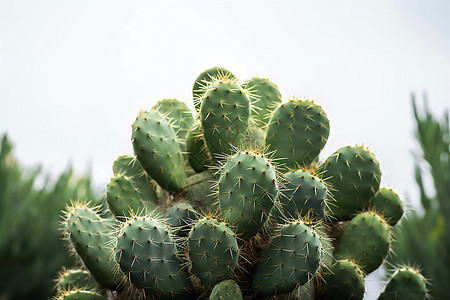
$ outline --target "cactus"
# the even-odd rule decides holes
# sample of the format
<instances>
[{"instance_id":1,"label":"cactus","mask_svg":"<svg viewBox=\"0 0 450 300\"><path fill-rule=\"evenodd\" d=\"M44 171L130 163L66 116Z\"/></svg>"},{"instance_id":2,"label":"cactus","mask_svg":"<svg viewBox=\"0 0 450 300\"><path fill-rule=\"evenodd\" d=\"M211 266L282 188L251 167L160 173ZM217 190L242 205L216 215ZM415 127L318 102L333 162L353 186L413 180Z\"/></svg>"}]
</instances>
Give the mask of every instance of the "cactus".
<instances>
[{"instance_id":1,"label":"cactus","mask_svg":"<svg viewBox=\"0 0 450 300\"><path fill-rule=\"evenodd\" d=\"M404 207L403 202L400 198L398 194L391 189L387 188L382 188L378 190L378 191L370 201L369 206L371 209L376 211L383 216L383 217L391 226L395 226L402 216L404 212Z\"/></svg>"},{"instance_id":2,"label":"cactus","mask_svg":"<svg viewBox=\"0 0 450 300\"><path fill-rule=\"evenodd\" d=\"M167 227L160 221L150 216L137 217L135 216L128 219L123 223L117 237L116 252L115 258L119 264L122 271L130 280L129 285L141 288L152 294L160 295L163 298L178 297L182 297L189 293L190 288L190 284L186 277L181 273L181 262L177 255L177 247Z\"/></svg>"},{"instance_id":3,"label":"cactus","mask_svg":"<svg viewBox=\"0 0 450 300\"><path fill-rule=\"evenodd\" d=\"M82 290L77 290L79 289L75 290L72 290L64 292L58 297L53 299L58 300L106 300L108 299L104 296L94 292L90 291Z\"/></svg>"},{"instance_id":4,"label":"cactus","mask_svg":"<svg viewBox=\"0 0 450 300\"><path fill-rule=\"evenodd\" d=\"M266 141L270 151L274 151L274 157L278 159L285 164L284 169L297 169L308 166L314 162L325 145L329 135L329 121L323 109L312 101L302 101L298 99L292 99L287 102L282 104L276 108L271 117L267 128Z\"/></svg>"},{"instance_id":5,"label":"cactus","mask_svg":"<svg viewBox=\"0 0 450 300\"><path fill-rule=\"evenodd\" d=\"M238 285L232 280L225 280L215 285L210 295L209 299L212 300L241 300L243 299L241 290L240 289Z\"/></svg>"},{"instance_id":6,"label":"cactus","mask_svg":"<svg viewBox=\"0 0 450 300\"><path fill-rule=\"evenodd\" d=\"M240 235L244 238L248 238L257 234L266 222L271 211L278 196L278 190L276 170L272 165L269 159L262 155L254 153L250 151L238 151L237 153L229 157L226 162L220 170L220 177L218 185L218 197L220 208L225 216L225 220L236 227L236 233Z\"/></svg>"},{"instance_id":7,"label":"cactus","mask_svg":"<svg viewBox=\"0 0 450 300\"><path fill-rule=\"evenodd\" d=\"M214 154L231 153L231 146L240 147L248 128L250 116L250 102L249 93L240 86L235 80L225 76L213 80L207 87L205 93L201 99L200 118L204 134L204 138L210 153L211 153L214 159Z\"/></svg>"},{"instance_id":8,"label":"cactus","mask_svg":"<svg viewBox=\"0 0 450 300\"><path fill-rule=\"evenodd\" d=\"M194 223L189 234L188 243L188 254L191 261L193 271L197 273L203 285L207 287L232 276L236 268L239 256L239 251L235 233L224 223L212 217L205 217Z\"/></svg>"},{"instance_id":9,"label":"cactus","mask_svg":"<svg viewBox=\"0 0 450 300\"><path fill-rule=\"evenodd\" d=\"M93 280L88 271L80 269L64 269L58 275L57 283L56 287L59 295L65 291L68 291L72 289L78 289L93 290L97 288L97 284L95 280Z\"/></svg>"},{"instance_id":10,"label":"cactus","mask_svg":"<svg viewBox=\"0 0 450 300\"><path fill-rule=\"evenodd\" d=\"M141 112L137 118L133 125L132 141L135 154L139 161L146 171L160 186L168 191L172 191L177 192L181 191L182 186L186 184L187 175L184 169L185 164L174 128L163 115L153 109L151 112Z\"/></svg>"},{"instance_id":11,"label":"cactus","mask_svg":"<svg viewBox=\"0 0 450 300\"><path fill-rule=\"evenodd\" d=\"M65 214L64 230L66 234L66 238L71 240L71 244L72 252L77 254L82 260L87 269L89 270L95 280L102 286L111 289L116 289L122 279L123 274L119 272L114 272L116 265L115 261L111 260L113 253L113 249L107 246L111 238L114 228L114 224L113 220L102 218L99 214L97 209L90 208L88 204L74 203L73 206L69 206Z\"/></svg>"},{"instance_id":12,"label":"cactus","mask_svg":"<svg viewBox=\"0 0 450 300\"><path fill-rule=\"evenodd\" d=\"M322 275L323 279L322 285L320 290L319 299L324 300L328 299L345 300L349 299L358 300L362 300L364 296L365 288L364 275L359 266L354 261L347 259L339 260L329 266L329 270Z\"/></svg>"},{"instance_id":13,"label":"cactus","mask_svg":"<svg viewBox=\"0 0 450 300\"><path fill-rule=\"evenodd\" d=\"M201 107L201 99L205 92L207 85L216 78L221 77L227 77L231 79L236 78L231 72L224 68L220 67L214 67L209 69L208 69L199 74L194 83L193 88L193 100L195 107L196 111L199 112Z\"/></svg>"},{"instance_id":14,"label":"cactus","mask_svg":"<svg viewBox=\"0 0 450 300\"><path fill-rule=\"evenodd\" d=\"M428 299L427 283L427 279L423 277L419 271L413 268L407 266L396 270L387 283L382 293L378 298L378 300L386 300L407 298L414 300Z\"/></svg>"},{"instance_id":15,"label":"cactus","mask_svg":"<svg viewBox=\"0 0 450 300\"><path fill-rule=\"evenodd\" d=\"M318 171L332 188L331 190L332 198L337 202L330 204L331 215L340 220L348 219L354 214L364 209L379 189L381 177L381 172L379 163L373 154L368 150L359 146L346 146L339 149L328 157L319 167Z\"/></svg>"},{"instance_id":16,"label":"cactus","mask_svg":"<svg viewBox=\"0 0 450 300\"><path fill-rule=\"evenodd\" d=\"M275 209L273 214L279 223L282 218L292 218L305 217L307 216L319 220L324 218L324 210L326 205L327 189L323 180L316 176L305 170L296 170L285 174L286 181L284 191L279 199L279 205L281 205L281 209Z\"/></svg>"},{"instance_id":17,"label":"cactus","mask_svg":"<svg viewBox=\"0 0 450 300\"><path fill-rule=\"evenodd\" d=\"M265 78L261 78L255 77L244 83L245 88L253 92L256 99L253 104L255 108L252 112L252 116L255 122L258 127L262 127L268 124L270 119L271 113L282 101L282 97L280 92L276 84Z\"/></svg>"},{"instance_id":18,"label":"cactus","mask_svg":"<svg viewBox=\"0 0 450 300\"><path fill-rule=\"evenodd\" d=\"M348 223L339 240L336 249L335 256L338 258L346 258L356 260L363 271L368 274L379 267L388 253L390 245L390 226L381 216L374 212L365 212L357 215Z\"/></svg>"},{"instance_id":19,"label":"cactus","mask_svg":"<svg viewBox=\"0 0 450 300\"><path fill-rule=\"evenodd\" d=\"M112 298L135 299L187 299L191 298L232 299L272 297L279 299L360 299L364 293L364 276L379 267L389 250L391 239L391 228L401 215L388 207L401 205L401 200L385 194L385 189L379 190L381 171L375 156L364 147L342 147L318 166L318 156L328 139L329 121L323 109L312 101L290 100L275 107L281 100L275 85L267 80L253 79L241 85L235 76L223 69L213 68L202 73L196 81L194 88L197 116L195 122L186 121L190 113L186 105L176 99L161 100L150 112L141 112L133 124L132 140L135 156L120 156L114 163L114 175L106 194L111 218L104 218L93 208L75 203L65 215L65 230L74 250L94 278L102 287L114 292L102 293ZM186 157L193 170L186 164Z\"/></svg>"},{"instance_id":20,"label":"cactus","mask_svg":"<svg viewBox=\"0 0 450 300\"><path fill-rule=\"evenodd\" d=\"M298 284L301 285L314 277L319 267L323 255L323 251L319 235L314 228L300 221L296 221L286 225L280 229L278 235L274 236L270 242L270 245L265 249L259 262L256 267L254 278L252 282L252 287L260 296L266 296L287 293L291 292Z\"/></svg>"}]
</instances>

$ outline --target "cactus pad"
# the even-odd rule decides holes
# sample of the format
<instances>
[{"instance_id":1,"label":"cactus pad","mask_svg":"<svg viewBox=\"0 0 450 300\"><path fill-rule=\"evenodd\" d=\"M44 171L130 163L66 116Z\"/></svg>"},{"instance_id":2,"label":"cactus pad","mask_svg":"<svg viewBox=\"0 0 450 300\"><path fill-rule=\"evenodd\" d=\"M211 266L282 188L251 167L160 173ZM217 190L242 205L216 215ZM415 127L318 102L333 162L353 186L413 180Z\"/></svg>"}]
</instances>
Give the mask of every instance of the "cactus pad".
<instances>
[{"instance_id":1,"label":"cactus pad","mask_svg":"<svg viewBox=\"0 0 450 300\"><path fill-rule=\"evenodd\" d=\"M241 290L240 289L238 285L232 280L225 280L215 285L210 295L209 299L212 300L241 300L243 299Z\"/></svg>"},{"instance_id":2,"label":"cactus pad","mask_svg":"<svg viewBox=\"0 0 450 300\"><path fill-rule=\"evenodd\" d=\"M423 277L419 271L410 267L403 267L405 268L398 269L392 276L386 285L384 290L378 298L378 300L392 300L402 299L421 300L426 300L429 296L427 290L427 280Z\"/></svg>"},{"instance_id":3,"label":"cactus pad","mask_svg":"<svg viewBox=\"0 0 450 300\"><path fill-rule=\"evenodd\" d=\"M370 205L371 209L375 210L380 213L383 217L391 226L395 226L402 216L404 212L403 202L400 198L398 194L391 189L385 188L381 188L370 201Z\"/></svg>"}]
</instances>

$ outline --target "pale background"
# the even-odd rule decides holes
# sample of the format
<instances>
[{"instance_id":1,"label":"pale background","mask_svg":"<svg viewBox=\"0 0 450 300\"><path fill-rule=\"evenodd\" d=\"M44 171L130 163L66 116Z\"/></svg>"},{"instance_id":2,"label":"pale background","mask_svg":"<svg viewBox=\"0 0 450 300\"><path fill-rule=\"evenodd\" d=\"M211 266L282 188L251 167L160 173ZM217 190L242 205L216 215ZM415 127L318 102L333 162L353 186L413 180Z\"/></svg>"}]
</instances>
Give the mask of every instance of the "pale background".
<instances>
[{"instance_id":1,"label":"pale background","mask_svg":"<svg viewBox=\"0 0 450 300\"><path fill-rule=\"evenodd\" d=\"M313 99L323 107L331 121L331 133L322 158L347 144L365 144L374 152L381 164L383 173L382 185L391 187L417 208L419 194L414 181L412 152L419 148L414 138L414 126L410 96L414 91L422 107L422 92L427 91L431 110L440 117L450 106L450 7L449 1L334 1L185 1L0 0L0 135L6 131L15 144L15 152L24 166L43 164L45 170L56 175L71 165L80 174L90 169L97 187L104 189L112 173L111 164L119 154L133 154L130 140L132 124L139 110L149 109L161 98L177 98L186 102L192 107L192 86L195 78L202 70L216 65L226 67L243 80L256 76L268 77L278 85L285 100L293 96ZM372 275L365 299L376 299L381 286Z\"/></svg>"}]
</instances>

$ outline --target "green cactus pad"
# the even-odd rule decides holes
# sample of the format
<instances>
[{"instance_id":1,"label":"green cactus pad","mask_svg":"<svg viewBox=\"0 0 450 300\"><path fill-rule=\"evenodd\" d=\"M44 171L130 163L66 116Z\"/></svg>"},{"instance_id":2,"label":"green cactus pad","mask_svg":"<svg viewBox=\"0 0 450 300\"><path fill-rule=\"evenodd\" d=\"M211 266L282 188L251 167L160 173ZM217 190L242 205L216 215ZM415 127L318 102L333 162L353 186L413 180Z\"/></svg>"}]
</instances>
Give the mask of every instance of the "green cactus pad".
<instances>
[{"instance_id":1,"label":"green cactus pad","mask_svg":"<svg viewBox=\"0 0 450 300\"><path fill-rule=\"evenodd\" d=\"M187 236L189 233L192 222L193 224L198 218L196 212L190 204L182 201L175 204L167 210L166 215L166 222L172 226L178 236Z\"/></svg>"},{"instance_id":2,"label":"green cactus pad","mask_svg":"<svg viewBox=\"0 0 450 300\"><path fill-rule=\"evenodd\" d=\"M358 262L362 270L367 274L373 271L379 267L388 253L390 245L390 226L382 217L374 212L365 212L357 215L347 224L339 240L336 248L335 257L339 259L347 258Z\"/></svg>"},{"instance_id":3,"label":"green cactus pad","mask_svg":"<svg viewBox=\"0 0 450 300\"><path fill-rule=\"evenodd\" d=\"M379 189L381 177L381 172L379 163L373 153L363 147L357 146L344 146L329 156L319 167L318 172L331 188L330 192L335 202L329 204L330 210L330 214L339 220L343 220L348 219L358 212L363 210Z\"/></svg>"},{"instance_id":4,"label":"green cactus pad","mask_svg":"<svg viewBox=\"0 0 450 300\"><path fill-rule=\"evenodd\" d=\"M238 244L234 232L224 223L212 217L204 217L196 222L193 226L189 234L188 243L188 252L191 262L193 271L197 273L200 280L205 287L213 285L220 281L231 277L237 265L239 254Z\"/></svg>"},{"instance_id":5,"label":"green cactus pad","mask_svg":"<svg viewBox=\"0 0 450 300\"><path fill-rule=\"evenodd\" d=\"M221 67L214 67L206 70L199 74L194 83L193 88L193 98L196 111L199 112L201 107L201 100L209 84L214 81L214 79L225 77L232 79L236 79L235 75L226 69Z\"/></svg>"},{"instance_id":6,"label":"green cactus pad","mask_svg":"<svg viewBox=\"0 0 450 300\"><path fill-rule=\"evenodd\" d=\"M318 177L305 170L299 170L286 173L285 176L286 181L284 191L279 197L280 207L279 209L274 209L273 214L276 220L279 222L284 218L294 218L309 216L310 218L318 220L323 219L324 215L324 210L326 203L327 190L323 181Z\"/></svg>"},{"instance_id":7,"label":"green cactus pad","mask_svg":"<svg viewBox=\"0 0 450 300\"><path fill-rule=\"evenodd\" d=\"M134 152L142 166L151 177L156 180L161 187L168 191L179 192L186 183L185 161L180 148L176 134L172 126L162 114L157 111L153 110L148 112L141 112L132 126L132 139Z\"/></svg>"},{"instance_id":8,"label":"green cactus pad","mask_svg":"<svg viewBox=\"0 0 450 300\"><path fill-rule=\"evenodd\" d=\"M396 271L389 280L385 287L385 288L378 298L378 300L396 300L400 299L423 300L428 299L429 296L427 290L427 280L423 277L419 271L413 268L409 267L404 267Z\"/></svg>"},{"instance_id":9,"label":"green cactus pad","mask_svg":"<svg viewBox=\"0 0 450 300\"><path fill-rule=\"evenodd\" d=\"M71 290L73 291L68 291L63 293L57 298L55 299L62 300L108 300L105 296L98 294L94 292L82 290Z\"/></svg>"},{"instance_id":10,"label":"green cactus pad","mask_svg":"<svg viewBox=\"0 0 450 300\"><path fill-rule=\"evenodd\" d=\"M156 191L157 184L145 171L142 167L138 160L136 156L128 155L121 155L113 162L113 170L114 176L123 175L129 178L137 189L141 199L145 201L149 201L158 204L158 199Z\"/></svg>"},{"instance_id":11,"label":"green cactus pad","mask_svg":"<svg viewBox=\"0 0 450 300\"><path fill-rule=\"evenodd\" d=\"M325 300L329 299L344 300L350 299L355 300L362 300L364 296L365 288L364 276L358 265L352 261L347 259L339 260L329 266L327 271L322 276L320 292L318 299Z\"/></svg>"},{"instance_id":12,"label":"green cactus pad","mask_svg":"<svg viewBox=\"0 0 450 300\"><path fill-rule=\"evenodd\" d=\"M62 293L64 291L69 291L73 289L79 289L92 290L96 288L98 284L92 278L88 271L79 269L65 269L60 272L58 277L57 284L58 293Z\"/></svg>"},{"instance_id":13,"label":"green cactus pad","mask_svg":"<svg viewBox=\"0 0 450 300\"><path fill-rule=\"evenodd\" d=\"M170 233L165 225L158 220L148 216L134 217L124 222L121 229L118 234L116 249L116 259L119 263L121 270L126 274L130 281L134 286L152 294L156 294L163 298L180 297L188 295L191 287L188 277L181 273L181 260L176 256L177 248Z\"/></svg>"},{"instance_id":14,"label":"green cactus pad","mask_svg":"<svg viewBox=\"0 0 450 300\"><path fill-rule=\"evenodd\" d=\"M189 129L193 126L194 122L194 118L192 113L189 107L183 102L176 99L164 99L159 101L152 109L159 111L162 114L168 119L173 126L174 129L180 142L180 147L184 152L186 149L186 145L185 140Z\"/></svg>"},{"instance_id":15,"label":"green cactus pad","mask_svg":"<svg viewBox=\"0 0 450 300\"><path fill-rule=\"evenodd\" d=\"M81 259L86 267L97 282L104 287L111 289L115 289L123 278L123 274L116 272L117 266L116 262L112 259L114 250L110 244L113 239L114 224L114 220L101 218L95 210L83 204L76 203L73 206L69 206L66 215L66 231L74 249Z\"/></svg>"},{"instance_id":16,"label":"green cactus pad","mask_svg":"<svg viewBox=\"0 0 450 300\"><path fill-rule=\"evenodd\" d=\"M297 285L303 285L316 274L322 260L323 252L319 235L313 227L311 227L300 221L296 221L288 224L281 228L279 234L272 238L269 245L264 251L262 256L255 269L255 275L251 285L254 290L261 296L266 296L275 295L292 292Z\"/></svg>"},{"instance_id":17,"label":"green cactus pad","mask_svg":"<svg viewBox=\"0 0 450 300\"><path fill-rule=\"evenodd\" d=\"M250 127L249 128L245 134L242 143L246 149L260 149L264 147L265 143L265 132L262 128L252 127L254 126Z\"/></svg>"},{"instance_id":18,"label":"green cactus pad","mask_svg":"<svg viewBox=\"0 0 450 300\"><path fill-rule=\"evenodd\" d=\"M255 108L252 112L252 116L255 121L257 126L262 127L268 124L271 116L272 111L275 110L282 101L282 97L277 85L272 82L268 79L255 77L244 83L245 87L253 94L255 95L256 100L252 102L253 107Z\"/></svg>"},{"instance_id":19,"label":"green cactus pad","mask_svg":"<svg viewBox=\"0 0 450 300\"><path fill-rule=\"evenodd\" d=\"M201 100L200 118L204 134L204 138L211 155L226 153L231 153L231 145L240 147L248 127L250 114L250 101L248 93L234 80L227 78L221 78L214 81L208 88Z\"/></svg>"},{"instance_id":20,"label":"green cactus pad","mask_svg":"<svg viewBox=\"0 0 450 300\"><path fill-rule=\"evenodd\" d=\"M273 112L268 125L266 135L266 143L270 151L274 151L274 157L280 160L280 163L285 163L285 169L297 169L308 166L314 162L325 145L327 141L330 131L329 121L326 114L320 106L309 100L304 101L297 99L292 99L287 102L282 104Z\"/></svg>"},{"instance_id":21,"label":"green cactus pad","mask_svg":"<svg viewBox=\"0 0 450 300\"><path fill-rule=\"evenodd\" d=\"M202 130L200 123L195 123L189 131L186 138L186 144L188 155L188 160L191 166L196 172L200 172L205 171L210 163L211 159L210 155L206 146Z\"/></svg>"},{"instance_id":22,"label":"green cactus pad","mask_svg":"<svg viewBox=\"0 0 450 300\"><path fill-rule=\"evenodd\" d=\"M269 160L263 155L254 153L250 151L240 151L227 159L220 171L220 176L218 188L218 194L219 204L226 221L236 228L236 233L244 238L250 238L258 233L266 221L278 196L278 187L276 171Z\"/></svg>"},{"instance_id":23,"label":"green cactus pad","mask_svg":"<svg viewBox=\"0 0 450 300\"><path fill-rule=\"evenodd\" d=\"M116 217L121 218L129 217L132 215L143 213L147 213L157 208L156 204L152 202L148 201L143 201L140 196L137 187L134 186L132 181L127 177L123 175L119 175L112 177L110 182L107 186L106 198L110 209Z\"/></svg>"},{"instance_id":24,"label":"green cactus pad","mask_svg":"<svg viewBox=\"0 0 450 300\"><path fill-rule=\"evenodd\" d=\"M381 188L370 201L369 206L372 209L377 211L391 226L395 226L402 216L404 212L403 202L400 198L398 194L391 189L385 188Z\"/></svg>"},{"instance_id":25,"label":"green cactus pad","mask_svg":"<svg viewBox=\"0 0 450 300\"><path fill-rule=\"evenodd\" d=\"M210 300L241 300L243 299L241 290L240 289L238 285L232 280L225 280L215 285L209 297Z\"/></svg>"}]
</instances>

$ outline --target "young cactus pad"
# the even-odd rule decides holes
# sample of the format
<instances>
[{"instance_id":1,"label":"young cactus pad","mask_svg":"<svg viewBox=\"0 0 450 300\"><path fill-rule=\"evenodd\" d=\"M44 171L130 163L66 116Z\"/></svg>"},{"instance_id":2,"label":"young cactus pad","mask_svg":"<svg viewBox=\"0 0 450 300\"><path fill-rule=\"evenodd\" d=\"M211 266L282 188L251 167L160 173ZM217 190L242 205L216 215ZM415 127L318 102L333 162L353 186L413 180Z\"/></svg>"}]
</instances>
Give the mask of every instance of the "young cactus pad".
<instances>
[{"instance_id":1,"label":"young cactus pad","mask_svg":"<svg viewBox=\"0 0 450 300\"><path fill-rule=\"evenodd\" d=\"M155 203L148 201L143 201L141 198L137 188L133 184L131 180L123 175L119 175L112 178L110 182L107 186L106 198L110 209L116 217L129 217L133 214L137 214L142 212L145 213L149 212L153 210L157 207Z\"/></svg>"},{"instance_id":2,"label":"young cactus pad","mask_svg":"<svg viewBox=\"0 0 450 300\"><path fill-rule=\"evenodd\" d=\"M192 265L192 270L197 273L200 280L205 287L213 285L220 281L231 277L237 265L239 255L239 251L236 236L232 230L224 223L212 217L204 217L196 222L191 229L188 240L188 252Z\"/></svg>"},{"instance_id":3,"label":"young cactus pad","mask_svg":"<svg viewBox=\"0 0 450 300\"><path fill-rule=\"evenodd\" d=\"M62 293L59 297L55 298L57 300L106 300L108 299L104 296L95 292L76 289L76 290L67 291Z\"/></svg>"},{"instance_id":4,"label":"young cactus pad","mask_svg":"<svg viewBox=\"0 0 450 300\"><path fill-rule=\"evenodd\" d=\"M224 77L214 80L208 87L201 101L200 118L204 134L204 138L210 152L214 157L214 154L231 153L231 145L240 147L248 127L250 115L250 103L249 94L234 80Z\"/></svg>"},{"instance_id":5,"label":"young cactus pad","mask_svg":"<svg viewBox=\"0 0 450 300\"><path fill-rule=\"evenodd\" d=\"M188 153L188 160L190 165L196 172L200 172L205 171L210 163L211 158L204 140L203 131L199 122L193 125L189 131L186 138L186 146Z\"/></svg>"},{"instance_id":6,"label":"young cactus pad","mask_svg":"<svg viewBox=\"0 0 450 300\"><path fill-rule=\"evenodd\" d=\"M365 212L357 215L349 222L339 240L335 254L336 258L346 258L356 260L363 271L368 274L378 268L383 261L389 250L390 244L390 226L383 218L374 212Z\"/></svg>"},{"instance_id":7,"label":"young cactus pad","mask_svg":"<svg viewBox=\"0 0 450 300\"><path fill-rule=\"evenodd\" d=\"M241 290L240 289L238 285L232 280L225 280L215 285L210 295L209 299L212 300L241 300L243 299Z\"/></svg>"},{"instance_id":8,"label":"young cactus pad","mask_svg":"<svg viewBox=\"0 0 450 300\"><path fill-rule=\"evenodd\" d=\"M383 217L391 226L395 226L402 216L404 212L403 202L397 193L395 193L392 189L386 188L381 188L370 201L370 208L380 213Z\"/></svg>"},{"instance_id":9,"label":"young cactus pad","mask_svg":"<svg viewBox=\"0 0 450 300\"><path fill-rule=\"evenodd\" d=\"M284 178L286 179L284 191L279 197L280 209L274 209L273 214L279 222L284 218L298 218L299 216L304 217L307 215L311 218L317 220L323 219L324 215L324 211L326 204L327 190L324 182L318 177L305 170L299 170L286 173Z\"/></svg>"},{"instance_id":10,"label":"young cactus pad","mask_svg":"<svg viewBox=\"0 0 450 300\"><path fill-rule=\"evenodd\" d=\"M127 177L133 184L136 188L142 200L154 202L155 204L159 202L157 198L156 189L157 183L146 173L137 159L137 157L133 155L121 155L113 162L113 170L114 176L123 175Z\"/></svg>"},{"instance_id":11,"label":"young cactus pad","mask_svg":"<svg viewBox=\"0 0 450 300\"><path fill-rule=\"evenodd\" d=\"M268 124L271 116L272 111L275 110L282 101L282 97L277 85L272 82L268 79L255 77L244 83L245 88L252 92L255 96L256 100L252 104L254 108L252 111L252 116L257 126L262 127Z\"/></svg>"},{"instance_id":12,"label":"young cactus pad","mask_svg":"<svg viewBox=\"0 0 450 300\"><path fill-rule=\"evenodd\" d=\"M373 154L368 150L359 146L344 146L329 156L319 167L318 172L332 188L331 193L335 201L329 205L332 215L339 220L343 220L351 218L351 216L365 208L371 199L379 189L381 178L381 172L379 163Z\"/></svg>"},{"instance_id":13,"label":"young cactus pad","mask_svg":"<svg viewBox=\"0 0 450 300\"><path fill-rule=\"evenodd\" d=\"M364 296L365 286L364 276L358 265L354 261L346 259L339 260L328 266L328 269L322 276L320 292L318 299L323 300L362 300Z\"/></svg>"},{"instance_id":14,"label":"young cactus pad","mask_svg":"<svg viewBox=\"0 0 450 300\"><path fill-rule=\"evenodd\" d=\"M133 286L151 293L156 294L164 298L177 297L188 294L191 287L188 278L181 271L181 260L176 256L177 248L170 233L165 225L158 220L149 216L136 217L135 216L122 223L122 227L118 234L115 259L119 262L120 268L127 276Z\"/></svg>"},{"instance_id":15,"label":"young cactus pad","mask_svg":"<svg viewBox=\"0 0 450 300\"><path fill-rule=\"evenodd\" d=\"M142 166L151 177L157 181L160 186L168 191L179 192L186 183L185 161L175 132L172 126L162 114L154 110L147 112L141 112L132 126L132 139L134 152Z\"/></svg>"},{"instance_id":16,"label":"young cactus pad","mask_svg":"<svg viewBox=\"0 0 450 300\"><path fill-rule=\"evenodd\" d=\"M164 99L159 101L152 109L157 110L167 118L173 126L180 142L180 148L184 150L186 149L185 139L188 131L194 123L194 119L191 111L187 105L183 102L176 99Z\"/></svg>"},{"instance_id":17,"label":"young cactus pad","mask_svg":"<svg viewBox=\"0 0 450 300\"><path fill-rule=\"evenodd\" d=\"M409 267L404 267L396 271L389 280L385 287L385 288L378 298L378 300L394 300L401 299L424 300L429 297L427 290L427 281L425 277L423 277L419 271L413 268Z\"/></svg>"},{"instance_id":18,"label":"young cactus pad","mask_svg":"<svg viewBox=\"0 0 450 300\"><path fill-rule=\"evenodd\" d=\"M292 99L287 102L282 104L273 112L268 125L266 135L266 144L270 151L274 151L274 158L277 158L281 163L285 164L285 169L297 169L310 165L318 156L320 152L326 144L330 131L329 121L326 114L320 106L309 100L304 101L297 99Z\"/></svg>"},{"instance_id":19,"label":"young cactus pad","mask_svg":"<svg viewBox=\"0 0 450 300\"><path fill-rule=\"evenodd\" d=\"M226 69L221 67L214 67L206 70L199 74L194 83L193 88L193 98L196 111L199 112L201 105L201 100L209 83L215 79L213 78L226 77L232 79L236 79L235 75Z\"/></svg>"},{"instance_id":20,"label":"young cactus pad","mask_svg":"<svg viewBox=\"0 0 450 300\"><path fill-rule=\"evenodd\" d=\"M297 285L302 285L312 278L316 273L320 265L323 255L323 251L319 235L314 228L307 225L301 221L297 221L288 224L281 228L278 235L272 238L269 245L265 250L261 258L256 267L254 278L251 284L252 288L261 296L275 295L292 292Z\"/></svg>"},{"instance_id":21,"label":"young cactus pad","mask_svg":"<svg viewBox=\"0 0 450 300\"><path fill-rule=\"evenodd\" d=\"M220 177L218 187L218 194L219 204L226 221L236 228L236 233L244 238L248 238L253 236L260 231L273 207L278 195L278 188L276 171L269 160L263 155L254 153L250 151L239 151L227 159L220 171Z\"/></svg>"},{"instance_id":22,"label":"young cactus pad","mask_svg":"<svg viewBox=\"0 0 450 300\"><path fill-rule=\"evenodd\" d=\"M113 248L108 245L112 237L113 227L113 221L101 218L95 209L93 209L83 204L76 203L72 206L68 206L66 214L66 231L74 248L93 277L98 283L104 287L115 290L123 277L121 272L115 272L116 266L115 261L110 259L113 255Z\"/></svg>"}]
</instances>

